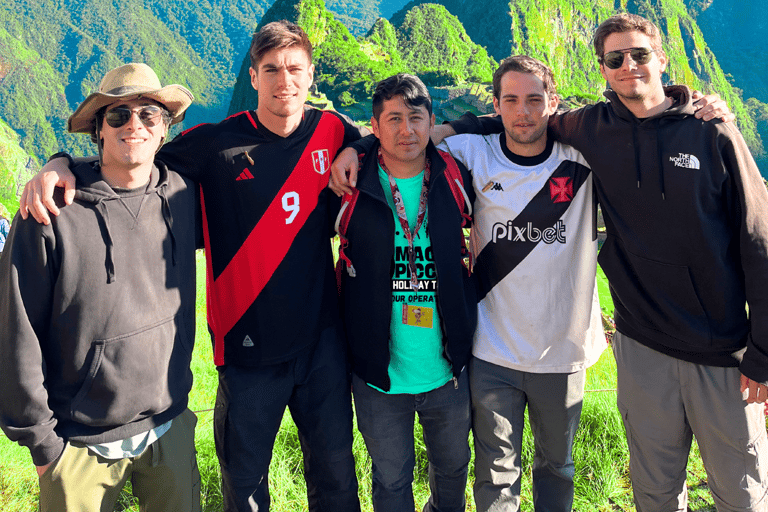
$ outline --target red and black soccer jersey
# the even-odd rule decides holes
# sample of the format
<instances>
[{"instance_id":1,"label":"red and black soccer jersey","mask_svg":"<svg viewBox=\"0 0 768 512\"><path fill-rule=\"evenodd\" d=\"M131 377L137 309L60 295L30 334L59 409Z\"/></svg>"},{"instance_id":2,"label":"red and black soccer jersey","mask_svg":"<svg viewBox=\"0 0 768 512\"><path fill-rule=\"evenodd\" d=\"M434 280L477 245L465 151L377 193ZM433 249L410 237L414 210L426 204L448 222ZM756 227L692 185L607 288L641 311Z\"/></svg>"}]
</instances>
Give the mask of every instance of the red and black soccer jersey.
<instances>
[{"instance_id":1,"label":"red and black soccer jersey","mask_svg":"<svg viewBox=\"0 0 768 512\"><path fill-rule=\"evenodd\" d=\"M215 125L200 125L183 133L162 149L159 157L172 168L201 184L207 270L208 323L214 340L214 360L217 365L232 364L251 366L285 361L311 346L322 329L334 324L338 317L336 293L329 239L337 203L334 195L326 189L332 160L343 144L360 137L360 132L350 121L337 113L306 108L300 127L284 139L261 126L253 110L236 114Z\"/></svg>"}]
</instances>

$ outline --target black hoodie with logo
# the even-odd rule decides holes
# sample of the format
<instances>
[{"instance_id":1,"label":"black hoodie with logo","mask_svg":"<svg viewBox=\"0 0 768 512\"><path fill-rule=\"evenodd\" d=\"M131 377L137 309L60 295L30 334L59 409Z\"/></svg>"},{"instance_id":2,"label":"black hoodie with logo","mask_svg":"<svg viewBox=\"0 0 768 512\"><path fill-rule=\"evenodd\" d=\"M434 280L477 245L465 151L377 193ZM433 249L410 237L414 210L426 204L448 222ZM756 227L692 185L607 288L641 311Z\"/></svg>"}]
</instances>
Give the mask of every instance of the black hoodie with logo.
<instances>
[{"instance_id":1,"label":"black hoodie with logo","mask_svg":"<svg viewBox=\"0 0 768 512\"><path fill-rule=\"evenodd\" d=\"M738 366L745 376L768 385L768 193L752 156L735 124L695 119L690 90L682 85L664 89L675 103L669 109L643 120L634 116L610 89L604 94L609 100L550 118L550 134L580 151L591 166L608 237L597 259L610 281L617 329L650 348L685 361L716 366ZM457 131L499 132L501 121L466 117L452 124Z\"/></svg>"},{"instance_id":2,"label":"black hoodie with logo","mask_svg":"<svg viewBox=\"0 0 768 512\"><path fill-rule=\"evenodd\" d=\"M191 183L161 165L152 169L150 184L137 190L114 190L103 180L95 165L81 164L72 170L78 180L75 201L47 226L17 216L0 262L0 425L9 438L29 448L35 465L44 465L58 458L67 440L93 444L123 439L161 425L185 410L192 381L190 364L195 332L195 255L197 232L195 189Z\"/></svg>"}]
</instances>

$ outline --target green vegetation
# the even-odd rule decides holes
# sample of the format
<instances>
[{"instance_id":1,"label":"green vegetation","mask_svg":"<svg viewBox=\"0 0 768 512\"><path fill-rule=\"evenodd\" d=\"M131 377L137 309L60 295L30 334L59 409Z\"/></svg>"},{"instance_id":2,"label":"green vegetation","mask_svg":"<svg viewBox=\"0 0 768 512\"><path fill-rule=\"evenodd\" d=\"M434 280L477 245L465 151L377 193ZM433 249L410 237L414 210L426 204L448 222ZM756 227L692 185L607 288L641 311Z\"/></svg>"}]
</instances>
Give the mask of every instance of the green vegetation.
<instances>
[{"instance_id":1,"label":"green vegetation","mask_svg":"<svg viewBox=\"0 0 768 512\"><path fill-rule=\"evenodd\" d=\"M446 85L462 84L471 81L489 81L496 64L482 47L475 44L469 39L460 22L441 5L423 4L408 11L399 22L394 24L382 19L377 20L365 38L355 39L347 28L338 21L321 0L277 0L264 16L259 26L282 19L292 20L304 28L314 46L315 82L320 90L338 107L347 107L346 111L358 103L366 103L376 82L395 73L407 71L421 76L427 84ZM233 113L257 106L257 94L251 87L248 75L251 60L246 56L241 67L229 111Z\"/></svg>"},{"instance_id":2,"label":"green vegetation","mask_svg":"<svg viewBox=\"0 0 768 512\"><path fill-rule=\"evenodd\" d=\"M616 510L633 511L626 445L623 427L615 402L615 364L609 348L597 363L588 370L581 425L577 433L574 450L576 495L574 511ZM204 259L201 252L198 257L197 335L192 365L195 378L189 407L197 413L196 443L202 482L203 512L214 512L223 509L219 484L220 474L213 444L212 425L217 379L205 317L205 272ZM296 427L287 413L277 436L270 471L272 506L276 512L296 512L306 510L306 501L302 457ZM28 512L36 509L38 491L36 475L28 451L0 435L0 510L7 512ZM715 510L705 483L706 477L697 448L693 447L688 468L688 482L692 509L702 512ZM371 463L359 432L355 431L354 449L363 512L371 512ZM418 508L424 504L428 495L428 482L426 449L422 441L420 424L415 425L417 463L414 492ZM524 434L521 510L532 511L531 488L531 474L533 462L533 448L531 430L526 427ZM138 506L127 489L122 493L117 510L138 511ZM476 510L472 501L472 484L474 480L472 461L466 493L469 512ZM598 284L601 300L608 296L604 275L598 269Z\"/></svg>"},{"instance_id":3,"label":"green vegetation","mask_svg":"<svg viewBox=\"0 0 768 512\"><path fill-rule=\"evenodd\" d=\"M11 216L18 210L19 202L17 194L19 185L25 183L31 174L27 167L30 157L19 145L19 137L4 120L0 119L0 201L8 210Z\"/></svg>"},{"instance_id":4,"label":"green vegetation","mask_svg":"<svg viewBox=\"0 0 768 512\"><path fill-rule=\"evenodd\" d=\"M487 48L489 54L499 60L513 54L524 53L540 59L552 67L562 96L572 97L577 104L601 100L605 83L599 72L591 44L592 34L600 22L616 12L627 11L642 15L654 21L663 31L663 45L671 61L664 79L707 92L718 92L736 115L738 126L753 154L759 160L766 155L761 136L739 90L728 81L716 57L705 41L694 16L711 1L697 0L674 0L486 0L482 2L467 2L460 0L432 0L443 5L461 21L472 39ZM724 55L740 54L743 61L738 67L747 74L760 59L759 51L765 26L765 17L758 14L766 10L762 3L756 1L744 3L714 2L719 9L738 11L740 24L752 12L748 44L734 42L732 27L718 27ZM744 52L733 52L735 43L747 47ZM708 22L715 25L720 19L712 15ZM751 73L764 75L762 69Z\"/></svg>"},{"instance_id":5,"label":"green vegetation","mask_svg":"<svg viewBox=\"0 0 768 512\"><path fill-rule=\"evenodd\" d=\"M375 22L366 36L355 39L325 6L322 0L277 0L267 12L261 23L285 18L296 22L306 29L315 45L316 85L340 110L358 119L365 119L370 114L363 106L369 98L373 83L398 71L418 74L429 86L460 88L472 83L489 82L497 64L493 57L500 59L511 54L528 54L542 60L552 67L559 85L559 92L569 106L578 106L600 101L605 86L590 42L597 24L619 10L629 10L646 16L660 26L670 63L664 78L671 83L684 83L695 89L720 94L734 112L741 132L758 161L765 153L754 115L755 104L748 108L739 91L729 83L683 0L636 0L632 2L609 0L488 0L484 2L465 2L458 0L437 0L433 3L421 3L417 0L409 2L388 21L380 18ZM248 78L248 58L243 61L230 106L230 113L257 106L257 98ZM452 98L440 106L447 119L456 117L459 109ZM487 111L486 107L472 110Z\"/></svg>"}]
</instances>

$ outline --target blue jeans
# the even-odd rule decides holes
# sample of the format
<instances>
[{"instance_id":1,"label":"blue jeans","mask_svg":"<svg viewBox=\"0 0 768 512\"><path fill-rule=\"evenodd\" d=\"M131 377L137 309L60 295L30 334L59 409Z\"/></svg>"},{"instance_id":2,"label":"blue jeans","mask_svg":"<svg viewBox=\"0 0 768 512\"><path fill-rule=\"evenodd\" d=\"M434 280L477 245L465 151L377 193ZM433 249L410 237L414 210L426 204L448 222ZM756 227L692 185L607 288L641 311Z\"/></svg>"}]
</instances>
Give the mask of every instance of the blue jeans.
<instances>
[{"instance_id":1,"label":"blue jeans","mask_svg":"<svg viewBox=\"0 0 768 512\"><path fill-rule=\"evenodd\" d=\"M268 470L274 442L287 404L296 425L303 453L308 500L308 511L313 512L359 512L358 488L352 451L352 413L349 376L343 342L337 336L334 328L323 331L317 344L310 350L286 362L253 368L231 365L219 368L219 385L214 416L214 430L216 450L222 473L222 491L225 512L269 512Z\"/></svg>"},{"instance_id":2,"label":"blue jeans","mask_svg":"<svg viewBox=\"0 0 768 512\"><path fill-rule=\"evenodd\" d=\"M423 508L424 512L457 512L465 510L465 491L470 455L468 440L471 422L467 371L463 371L455 388L454 380L430 392L417 394L385 394L371 387L353 374L353 387L358 427L363 437L372 460L372 499L375 512L409 512L415 509L412 487L415 462L413 429L415 412L419 413L429 465L430 498Z\"/></svg>"},{"instance_id":3,"label":"blue jeans","mask_svg":"<svg viewBox=\"0 0 768 512\"><path fill-rule=\"evenodd\" d=\"M580 418L584 390L585 372L537 374L510 369L473 357L470 361L470 371L475 449L475 474L474 495L477 512L513 512L519 510L521 481L521 457L525 410L527 405L534 440L533 487L534 510L571 512L573 503L575 466L572 457L572 446Z\"/></svg>"}]
</instances>

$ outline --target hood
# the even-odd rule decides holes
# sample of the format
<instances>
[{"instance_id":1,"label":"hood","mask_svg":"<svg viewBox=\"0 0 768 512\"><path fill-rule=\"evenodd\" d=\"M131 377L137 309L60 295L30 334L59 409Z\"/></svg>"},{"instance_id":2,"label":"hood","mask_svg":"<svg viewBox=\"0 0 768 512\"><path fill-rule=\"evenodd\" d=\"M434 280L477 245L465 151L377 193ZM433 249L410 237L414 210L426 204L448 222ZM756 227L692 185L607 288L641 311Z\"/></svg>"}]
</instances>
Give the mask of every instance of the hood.
<instances>
[{"instance_id":1,"label":"hood","mask_svg":"<svg viewBox=\"0 0 768 512\"><path fill-rule=\"evenodd\" d=\"M664 86L665 95L673 100L673 105L669 108L655 115L648 118L642 119L637 118L621 101L616 93L611 89L607 89L603 94L609 101L614 111L618 117L631 122L639 123L650 120L673 116L688 115L692 115L696 112L693 106L692 94L691 90L685 85Z\"/></svg>"},{"instance_id":2,"label":"hood","mask_svg":"<svg viewBox=\"0 0 768 512\"><path fill-rule=\"evenodd\" d=\"M107 249L105 265L107 272L107 282L112 283L117 281L114 261L114 240L111 227L109 213L110 208L128 208L122 200L124 193L115 190L104 180L100 170L100 165L83 163L71 169L76 179L76 187L75 200L93 205L98 217L104 242ZM146 187L142 200L143 202L149 196L155 194L161 198L164 221L170 235L172 246L172 264L176 266L176 241L173 231L173 219L166 193L169 180L168 170L166 166L160 162L156 161L152 169L149 183ZM141 207L136 218L136 222L140 222ZM131 191L130 195L135 195L135 191ZM127 251L131 248L122 248Z\"/></svg>"},{"instance_id":3,"label":"hood","mask_svg":"<svg viewBox=\"0 0 768 512\"><path fill-rule=\"evenodd\" d=\"M609 89L604 91L604 95L609 101L611 107L616 116L630 124L632 132L632 144L634 151L634 164L638 190L642 185L642 174L640 166L640 145L638 141L638 129L655 129L657 140L657 156L659 172L658 184L662 199L666 200L664 176L664 165L661 155L662 144L660 127L685 117L694 115L695 109L693 105L692 94L689 88L683 85L664 86L665 95L673 100L673 105L667 109L650 117L642 119L636 117L624 104L613 90Z\"/></svg>"}]
</instances>

